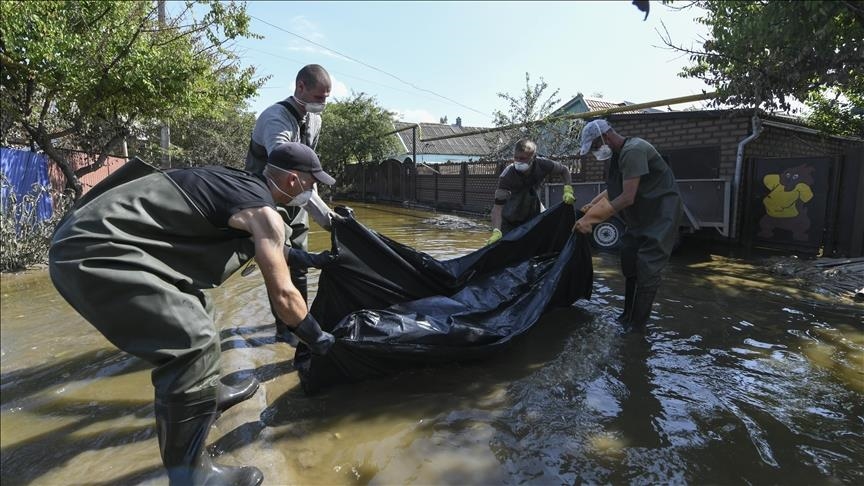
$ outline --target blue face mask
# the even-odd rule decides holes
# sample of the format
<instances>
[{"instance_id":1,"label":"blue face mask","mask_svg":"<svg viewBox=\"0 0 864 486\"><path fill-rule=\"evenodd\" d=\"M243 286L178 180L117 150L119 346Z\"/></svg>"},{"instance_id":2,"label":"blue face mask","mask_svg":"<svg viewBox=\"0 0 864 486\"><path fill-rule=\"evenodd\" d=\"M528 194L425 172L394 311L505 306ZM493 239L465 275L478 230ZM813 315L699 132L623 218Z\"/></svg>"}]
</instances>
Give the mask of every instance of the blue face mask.
<instances>
[{"instance_id":1,"label":"blue face mask","mask_svg":"<svg viewBox=\"0 0 864 486\"><path fill-rule=\"evenodd\" d=\"M529 170L531 166L530 162L520 162L516 161L515 163L514 161L514 167L517 171L521 172L525 172Z\"/></svg>"}]
</instances>

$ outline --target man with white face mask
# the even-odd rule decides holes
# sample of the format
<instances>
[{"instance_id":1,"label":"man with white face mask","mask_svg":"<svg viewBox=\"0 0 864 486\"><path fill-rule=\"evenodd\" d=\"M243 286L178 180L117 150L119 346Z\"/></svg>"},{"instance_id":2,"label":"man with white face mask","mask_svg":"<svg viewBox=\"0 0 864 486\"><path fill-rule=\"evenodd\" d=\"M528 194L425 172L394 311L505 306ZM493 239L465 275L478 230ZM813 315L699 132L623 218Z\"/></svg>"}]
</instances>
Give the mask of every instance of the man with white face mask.
<instances>
[{"instance_id":1,"label":"man with white face mask","mask_svg":"<svg viewBox=\"0 0 864 486\"><path fill-rule=\"evenodd\" d=\"M576 221L572 231L590 234L594 225L606 220L616 213L621 213L628 227L622 236L621 255L621 266L625 281L625 306L619 320L626 330L642 330L648 321L655 296L661 280L662 271L667 264L677 238L679 223L683 210L677 183L671 169L653 146L643 139L632 137L624 138L612 129L606 120L599 119L587 123L581 133L581 155L592 153L597 160L605 161L607 172L607 189L581 208L584 215Z\"/></svg>"},{"instance_id":2,"label":"man with white face mask","mask_svg":"<svg viewBox=\"0 0 864 486\"><path fill-rule=\"evenodd\" d=\"M570 171L564 165L554 161L536 156L536 144L528 139L522 139L514 146L514 162L506 167L499 177L498 187L495 192L491 217L493 228L493 235L487 240L487 244L492 244L508 232L533 218L545 209L539 199L540 187L548 175L560 175L565 182L563 200L567 205L575 202Z\"/></svg>"},{"instance_id":3,"label":"man with white face mask","mask_svg":"<svg viewBox=\"0 0 864 486\"><path fill-rule=\"evenodd\" d=\"M260 174L268 161L268 156L276 146L286 143L304 144L314 150L317 146L322 123L321 115L331 90L331 78L321 65L313 64L303 67L296 75L294 95L269 107L258 116L250 141L245 167L247 171ZM292 230L290 237L292 247L304 251L308 250L309 216L325 229L330 231L333 219L339 218L318 195L317 188L313 186L309 192L287 204L279 204L278 210ZM291 267L292 281L306 301L308 300L307 269L298 265ZM297 341L275 314L276 339L294 345Z\"/></svg>"},{"instance_id":4,"label":"man with white face mask","mask_svg":"<svg viewBox=\"0 0 864 486\"><path fill-rule=\"evenodd\" d=\"M263 480L263 473L253 466L233 467L214 464L206 447L207 434L221 413L253 395L259 386L254 376L230 391L220 380L221 339L208 289L217 288L253 257L261 270L268 295L278 316L315 355L328 353L336 339L321 328L290 279L290 268L314 259L326 264L330 255L310 256L286 245L286 226L276 209L277 204L289 204L308 193L316 180L329 185L336 181L322 170L314 151L302 144L285 144L274 149L262 175L218 165L162 171L134 158L84 195L57 226L49 253L49 274L60 295L114 345L150 364L159 451L171 485L217 485L258 486Z\"/></svg>"}]
</instances>

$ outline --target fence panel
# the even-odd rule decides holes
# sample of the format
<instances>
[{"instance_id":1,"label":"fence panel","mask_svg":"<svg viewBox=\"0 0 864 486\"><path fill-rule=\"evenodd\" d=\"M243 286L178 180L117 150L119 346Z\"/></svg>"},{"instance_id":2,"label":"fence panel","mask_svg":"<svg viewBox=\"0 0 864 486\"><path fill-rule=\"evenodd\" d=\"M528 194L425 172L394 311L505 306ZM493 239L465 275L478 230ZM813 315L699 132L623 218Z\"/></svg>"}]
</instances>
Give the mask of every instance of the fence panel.
<instances>
[{"instance_id":1,"label":"fence panel","mask_svg":"<svg viewBox=\"0 0 864 486\"><path fill-rule=\"evenodd\" d=\"M409 161L401 162L394 160L389 160L379 163L354 164L346 167L343 176L339 181L340 193L342 197L372 200L415 202L444 209L459 210L482 215L487 215L493 206L494 192L498 183L498 176L509 161L502 160L496 161L445 163L433 165L415 165Z\"/></svg>"},{"instance_id":2,"label":"fence panel","mask_svg":"<svg viewBox=\"0 0 864 486\"><path fill-rule=\"evenodd\" d=\"M5 180L2 186L2 211L6 211L10 198L14 196L16 202L21 203L27 195L39 195L35 208L36 216L40 221L50 219L53 214L53 201L44 190L34 190L34 184L46 188L50 188L51 184L48 176L47 159L44 155L29 151L18 150L9 148L0 148L0 169Z\"/></svg>"}]
</instances>

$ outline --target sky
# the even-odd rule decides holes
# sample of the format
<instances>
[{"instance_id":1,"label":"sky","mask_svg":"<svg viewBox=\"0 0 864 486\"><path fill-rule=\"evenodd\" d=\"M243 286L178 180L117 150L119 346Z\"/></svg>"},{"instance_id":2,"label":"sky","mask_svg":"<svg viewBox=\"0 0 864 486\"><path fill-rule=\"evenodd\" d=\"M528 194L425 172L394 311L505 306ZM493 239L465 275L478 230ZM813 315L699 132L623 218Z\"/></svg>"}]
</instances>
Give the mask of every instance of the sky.
<instances>
[{"instance_id":1,"label":"sky","mask_svg":"<svg viewBox=\"0 0 864 486\"><path fill-rule=\"evenodd\" d=\"M561 105L581 92L586 96L602 95L607 101L641 103L712 91L702 80L678 77L682 68L690 64L688 57L665 46L659 33L667 30L674 44L698 49L709 29L694 20L699 10L676 10L652 0L649 19L628 0L615 1L449 2L392 1L310 2L247 1L252 30L263 39L241 39L234 44L244 66L254 65L259 76L271 76L249 106L256 113L293 93L296 73L305 64L316 63L326 67L333 81L330 101L361 92L374 97L379 105L397 114L399 121L437 123L445 115L451 124L460 116L463 126L492 127L495 110L507 112L507 104L498 93L517 95L525 88L525 75L530 73L531 85L543 80L548 84L543 100L557 89ZM675 105L674 109L684 109L689 105Z\"/></svg>"}]
</instances>

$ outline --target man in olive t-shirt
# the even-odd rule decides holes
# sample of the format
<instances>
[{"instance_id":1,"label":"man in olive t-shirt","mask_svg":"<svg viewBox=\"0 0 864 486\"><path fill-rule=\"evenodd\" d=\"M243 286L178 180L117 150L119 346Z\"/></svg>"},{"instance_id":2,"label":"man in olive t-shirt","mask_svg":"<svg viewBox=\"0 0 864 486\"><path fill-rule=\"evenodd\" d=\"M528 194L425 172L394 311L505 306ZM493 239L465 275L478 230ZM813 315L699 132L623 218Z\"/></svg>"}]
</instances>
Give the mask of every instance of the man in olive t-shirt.
<instances>
[{"instance_id":1,"label":"man in olive t-shirt","mask_svg":"<svg viewBox=\"0 0 864 486\"><path fill-rule=\"evenodd\" d=\"M642 329L649 319L652 305L661 280L661 274L669 259L677 238L680 219L683 209L678 187L671 169L652 145L643 139L632 137L621 137L604 119L590 121L581 132L581 156L591 151L597 160L607 161L607 189L582 208L584 216L575 223L573 230L589 234L594 224L604 221L616 213L621 214L628 228L622 236L621 259L622 272L625 277L625 308L619 319L626 329Z\"/></svg>"}]
</instances>

